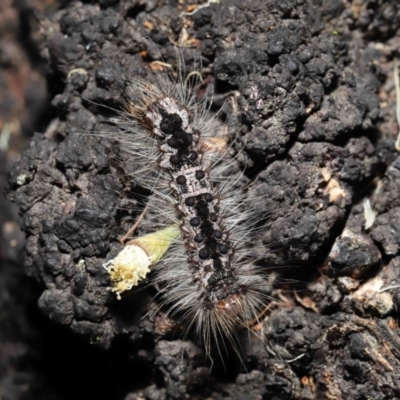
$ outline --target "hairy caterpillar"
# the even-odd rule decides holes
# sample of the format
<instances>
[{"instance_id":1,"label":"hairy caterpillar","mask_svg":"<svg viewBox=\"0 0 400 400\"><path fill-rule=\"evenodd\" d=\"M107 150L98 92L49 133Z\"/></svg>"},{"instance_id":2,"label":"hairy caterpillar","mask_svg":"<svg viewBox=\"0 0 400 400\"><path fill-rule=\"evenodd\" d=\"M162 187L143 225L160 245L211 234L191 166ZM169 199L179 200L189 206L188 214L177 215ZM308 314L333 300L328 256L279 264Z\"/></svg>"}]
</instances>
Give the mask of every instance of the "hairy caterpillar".
<instances>
[{"instance_id":1,"label":"hairy caterpillar","mask_svg":"<svg viewBox=\"0 0 400 400\"><path fill-rule=\"evenodd\" d=\"M235 329L256 320L267 302L273 276L265 274L250 258L249 245L256 233L255 223L263 217L247 208L252 195L250 190L236 187L241 175L234 174L234 161L226 147L222 150L211 143L217 143L219 129L207 106L205 98L198 99L199 91L186 88L182 66L175 81L166 73L154 74L151 80L131 79L125 86L125 111L121 112L118 121L120 142L134 164L142 166L134 172L134 180L153 193L148 204L149 212L160 216L161 222L156 223L152 220L142 222L152 231L171 225L179 226L181 236L174 240L170 248L156 265L153 280L160 287L161 305L167 308L170 315L180 321L188 331L193 329L197 337L201 339L209 357L213 342L218 346L228 340L236 350ZM110 273L119 286L114 288L117 293L124 290L119 273L111 261Z\"/></svg>"}]
</instances>

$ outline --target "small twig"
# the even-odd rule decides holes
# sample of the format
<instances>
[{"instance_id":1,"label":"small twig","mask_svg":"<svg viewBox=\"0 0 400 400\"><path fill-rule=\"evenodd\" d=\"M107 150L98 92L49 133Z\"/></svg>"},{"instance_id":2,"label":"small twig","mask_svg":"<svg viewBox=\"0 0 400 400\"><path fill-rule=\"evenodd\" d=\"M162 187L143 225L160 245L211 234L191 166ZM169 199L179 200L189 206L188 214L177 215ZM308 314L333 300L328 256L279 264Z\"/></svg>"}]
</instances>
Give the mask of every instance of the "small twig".
<instances>
[{"instance_id":1,"label":"small twig","mask_svg":"<svg viewBox=\"0 0 400 400\"><path fill-rule=\"evenodd\" d=\"M162 61L153 61L149 64L150 66L150 68L155 70L158 67L164 67L170 69L172 69L172 65L168 63L166 63Z\"/></svg>"},{"instance_id":2,"label":"small twig","mask_svg":"<svg viewBox=\"0 0 400 400\"><path fill-rule=\"evenodd\" d=\"M142 221L146 212L147 212L148 206L147 204L146 206L140 215L135 223L128 231L120 240L121 245L125 245L126 240L133 234L138 227Z\"/></svg>"},{"instance_id":3,"label":"small twig","mask_svg":"<svg viewBox=\"0 0 400 400\"><path fill-rule=\"evenodd\" d=\"M198 11L203 8L208 7L213 3L218 3L221 1L219 0L208 0L205 4L197 6L193 11L187 12L183 12L179 15L182 16L190 16L194 14Z\"/></svg>"},{"instance_id":4,"label":"small twig","mask_svg":"<svg viewBox=\"0 0 400 400\"><path fill-rule=\"evenodd\" d=\"M302 354L294 358L289 360L285 360L288 364L291 363L292 363L304 357L305 355L305 353Z\"/></svg>"},{"instance_id":5,"label":"small twig","mask_svg":"<svg viewBox=\"0 0 400 400\"><path fill-rule=\"evenodd\" d=\"M378 293L381 293L387 291L391 289L395 289L400 288L400 285L390 285L392 286L388 286L383 288L378 291Z\"/></svg>"}]
</instances>

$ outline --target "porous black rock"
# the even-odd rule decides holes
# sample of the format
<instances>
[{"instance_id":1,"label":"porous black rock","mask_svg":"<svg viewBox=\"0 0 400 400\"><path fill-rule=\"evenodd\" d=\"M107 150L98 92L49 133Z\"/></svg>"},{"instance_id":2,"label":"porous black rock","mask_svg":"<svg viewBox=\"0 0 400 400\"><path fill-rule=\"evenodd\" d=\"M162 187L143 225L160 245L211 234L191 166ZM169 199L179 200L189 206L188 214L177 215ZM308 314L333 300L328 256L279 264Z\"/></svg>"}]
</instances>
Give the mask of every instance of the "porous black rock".
<instances>
[{"instance_id":1,"label":"porous black rock","mask_svg":"<svg viewBox=\"0 0 400 400\"><path fill-rule=\"evenodd\" d=\"M398 329L393 318L398 295L399 276L396 261L399 254L398 215L398 164L391 133L383 128L393 123L394 103L389 101L393 89L382 81L391 79L391 60L399 40L400 8L397 2L369 0L356 6L338 1L271 0L265 1L230 1L201 8L191 16L171 4L130 5L115 0L93 4L73 2L40 19L43 25L35 41L52 77L56 77L62 88L52 103L56 117L55 127L44 135L38 133L9 175L9 196L20 208L22 229L27 233L25 270L43 286L39 306L45 315L108 352L112 343L120 343L127 351L136 371L144 370L138 390L127 384L118 392L127 398L205 398L242 397L280 399L359 398L389 399L400 397L399 376ZM129 170L136 168L108 139L116 128L109 119L115 108L122 109L121 78L147 76L146 62L159 61L176 65L176 54L171 39L180 37L185 45L195 48L182 50L182 59L189 71L201 59L206 81L214 84L215 100L236 90L239 118L231 138L236 156L238 177L243 169L256 194L251 205L270 217L259 221L264 226L262 238L254 246L254 256L261 260L260 268L276 269L278 276L274 297L282 302L273 304L268 319L254 327L266 342L240 334L245 372L233 354L224 364L217 360L210 374L201 348L179 337L182 328L165 316L153 296L155 289L143 286L119 302L109 290L110 283L103 263L115 256L122 247L117 237L124 234L137 215L135 207L125 207L140 189L129 178ZM330 269L327 256L345 228L366 236L374 254L370 261L347 257L340 274ZM370 195L372 207L379 213L371 229L365 231L361 199ZM348 275L368 264L368 274L363 282L335 281L337 275ZM381 300L375 303L362 291L364 283ZM382 182L382 191L372 197L375 181ZM383 96L391 107L379 109ZM373 44L385 39L386 49ZM183 22L170 26L169 20ZM147 47L141 40L148 36ZM341 246L349 253L352 247Z\"/></svg>"}]
</instances>

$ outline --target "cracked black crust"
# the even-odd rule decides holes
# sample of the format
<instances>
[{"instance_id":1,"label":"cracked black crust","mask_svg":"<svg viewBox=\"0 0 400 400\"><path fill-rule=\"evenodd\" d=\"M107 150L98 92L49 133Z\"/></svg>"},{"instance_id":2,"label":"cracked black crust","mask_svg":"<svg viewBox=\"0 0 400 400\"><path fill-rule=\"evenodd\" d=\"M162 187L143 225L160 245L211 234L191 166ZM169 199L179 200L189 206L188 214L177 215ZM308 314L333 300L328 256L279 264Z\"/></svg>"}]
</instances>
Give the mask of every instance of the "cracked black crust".
<instances>
[{"instance_id":1,"label":"cracked black crust","mask_svg":"<svg viewBox=\"0 0 400 400\"><path fill-rule=\"evenodd\" d=\"M144 393L147 398L223 398L223 392L234 398L257 396L272 399L316 399L330 397L388 399L399 398L398 330L393 318L400 303L397 289L373 294L372 298L355 296L353 286L364 282L324 279L333 270L335 277L352 279L360 273L358 258L350 256L359 249L372 255L364 262L362 274L382 281L382 288L399 282L399 158L393 147L394 123L393 92L390 60L398 47L399 5L394 1L365 1L356 11L337 0L325 3L283 0L279 2L235 2L221 5L213 4L195 13L188 32L199 41L204 69L212 65L216 94L238 89L241 118L239 132L246 149L238 161L255 183L260 197L269 200L273 221L253 251L268 262L296 266L280 270L282 278L311 281L307 294L312 302L274 309L265 326L268 342L285 359L301 358L287 365L266 351L263 343L243 337L243 358L249 372L237 375L237 369L227 371L233 383L211 378L200 351L193 343L173 339L161 319L139 318L155 304L147 289L116 304L107 289L109 283L101 262L115 255L121 248L115 238L127 229L123 224L126 202L121 195L129 168L121 155L117 171L110 159L106 140L71 133L114 129L98 117L106 112L96 105L119 106L121 97L108 61L114 59L128 75L144 74L139 38L148 35L161 47L166 62L173 62L175 55L167 44L171 32L167 24L148 32L149 21L165 21L171 16L179 21L179 11L170 6L147 8L123 18L116 8L74 3L43 20L51 29L42 32L41 51L58 79L65 82L64 91L52 100L60 118L55 140L36 134L30 147L10 173L11 198L20 206L22 227L27 234L25 270L45 287L39 303L43 313L105 349L115 338L126 334L140 350L132 357L153 368L140 390L130 393L133 399ZM372 200L372 206L379 214L370 232L363 231L363 209L360 200L376 177L381 177L383 191ZM376 123L379 112L377 89L390 106L381 110L381 120ZM352 231L354 240L338 236L344 227ZM329 252L336 239L341 258ZM372 44L385 39L387 47L380 49ZM95 55L86 56L84 48L90 48ZM264 212L264 202L254 204ZM152 377L162 375L163 383ZM158 57L150 51L149 60ZM185 371L177 378L175 370ZM188 66L191 55L185 54Z\"/></svg>"}]
</instances>

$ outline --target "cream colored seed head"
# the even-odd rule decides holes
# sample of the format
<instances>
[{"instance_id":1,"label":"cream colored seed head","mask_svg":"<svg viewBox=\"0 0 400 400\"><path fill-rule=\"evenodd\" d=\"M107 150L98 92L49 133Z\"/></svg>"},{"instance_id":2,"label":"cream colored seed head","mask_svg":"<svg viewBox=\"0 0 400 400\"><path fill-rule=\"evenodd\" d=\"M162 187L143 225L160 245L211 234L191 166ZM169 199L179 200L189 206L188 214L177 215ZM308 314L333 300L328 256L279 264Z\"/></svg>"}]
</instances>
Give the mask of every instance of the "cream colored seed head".
<instances>
[{"instance_id":1,"label":"cream colored seed head","mask_svg":"<svg viewBox=\"0 0 400 400\"><path fill-rule=\"evenodd\" d=\"M112 291L116 293L118 299L121 299L121 293L130 290L133 286L137 286L140 281L145 278L150 271L151 267L155 265L162 257L168 249L174 239L180 235L180 231L178 227L174 225L150 234L142 236L127 243L123 250L113 259L107 262L104 266L108 272L113 286Z\"/></svg>"},{"instance_id":2,"label":"cream colored seed head","mask_svg":"<svg viewBox=\"0 0 400 400\"><path fill-rule=\"evenodd\" d=\"M118 299L121 299L121 293L131 289L132 287L137 285L139 281L145 278L150 271L151 261L145 250L135 245L127 245L115 258L104 265L109 273L111 282L113 283L112 291L116 293Z\"/></svg>"}]
</instances>

